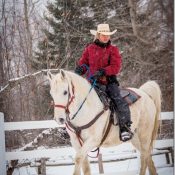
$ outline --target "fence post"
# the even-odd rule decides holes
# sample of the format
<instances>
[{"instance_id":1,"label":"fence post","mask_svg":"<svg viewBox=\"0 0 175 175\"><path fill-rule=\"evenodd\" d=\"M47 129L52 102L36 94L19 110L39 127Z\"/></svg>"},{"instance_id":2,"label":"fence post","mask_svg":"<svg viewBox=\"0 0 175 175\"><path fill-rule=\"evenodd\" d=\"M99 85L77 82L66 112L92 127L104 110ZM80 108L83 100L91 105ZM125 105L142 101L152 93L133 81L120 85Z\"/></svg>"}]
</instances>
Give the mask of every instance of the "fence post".
<instances>
[{"instance_id":1,"label":"fence post","mask_svg":"<svg viewBox=\"0 0 175 175\"><path fill-rule=\"evenodd\" d=\"M5 152L5 137L4 122L4 114L0 112L0 174L2 175L6 175L6 167Z\"/></svg>"},{"instance_id":2,"label":"fence post","mask_svg":"<svg viewBox=\"0 0 175 175\"><path fill-rule=\"evenodd\" d=\"M38 174L41 175L46 175L46 159L45 158L41 158L41 163L39 167L38 168Z\"/></svg>"},{"instance_id":3,"label":"fence post","mask_svg":"<svg viewBox=\"0 0 175 175\"><path fill-rule=\"evenodd\" d=\"M101 174L105 173L104 172L102 159L102 155L101 152L98 156L98 160L99 172Z\"/></svg>"}]
</instances>

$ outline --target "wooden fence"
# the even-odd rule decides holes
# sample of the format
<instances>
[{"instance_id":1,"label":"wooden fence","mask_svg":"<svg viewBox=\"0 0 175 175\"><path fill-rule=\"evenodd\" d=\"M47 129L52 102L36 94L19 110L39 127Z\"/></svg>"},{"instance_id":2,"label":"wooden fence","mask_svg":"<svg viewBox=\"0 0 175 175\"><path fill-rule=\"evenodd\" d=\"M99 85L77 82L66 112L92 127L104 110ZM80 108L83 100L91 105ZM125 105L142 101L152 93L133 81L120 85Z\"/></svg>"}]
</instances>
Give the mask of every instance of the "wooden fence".
<instances>
[{"instance_id":1,"label":"wooden fence","mask_svg":"<svg viewBox=\"0 0 175 175\"><path fill-rule=\"evenodd\" d=\"M41 150L10 152L6 152L5 149L5 131L19 130L34 129L50 128L61 127L66 127L63 125L58 125L54 120L38 121L13 122L5 122L4 124L4 118L3 113L0 113L0 129L1 127L0 136L0 175L6 175L6 161L8 160L12 160L36 158L45 158L51 156L56 153L57 154L61 156L65 156L70 157L71 152L72 150L66 153L63 149L47 149ZM166 140L156 140L155 147L155 148L160 149L158 150L163 149L165 151L161 151L153 152L153 155L160 154L164 153L167 159L167 163L173 163L174 159L172 158L174 157L173 152L173 139L168 139ZM95 162L99 164L99 173L103 173L104 172L103 167L103 162L114 161L120 161L128 158L129 159L137 158L137 154L136 153L134 154L124 155L117 158L112 159L108 160L100 154L100 155L97 161L90 160L93 164ZM173 120L173 112L162 112L161 115L161 120ZM131 143L122 143L125 144L127 149L131 147ZM41 164L45 164L45 159L41 159ZM67 165L73 164L72 160L69 162L67 162ZM72 158L74 153L72 151ZM43 175L45 170L41 170L43 171ZM133 152L133 147L132 150Z\"/></svg>"}]
</instances>

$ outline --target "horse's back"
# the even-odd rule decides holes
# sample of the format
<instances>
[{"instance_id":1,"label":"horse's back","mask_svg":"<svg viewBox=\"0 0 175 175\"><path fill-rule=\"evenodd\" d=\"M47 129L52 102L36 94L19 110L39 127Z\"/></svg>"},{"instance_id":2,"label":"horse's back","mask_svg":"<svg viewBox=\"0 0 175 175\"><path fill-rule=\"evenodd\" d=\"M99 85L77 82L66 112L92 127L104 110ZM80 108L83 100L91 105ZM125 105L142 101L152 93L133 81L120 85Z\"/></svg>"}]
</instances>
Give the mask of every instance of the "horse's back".
<instances>
[{"instance_id":1,"label":"horse's back","mask_svg":"<svg viewBox=\"0 0 175 175\"><path fill-rule=\"evenodd\" d=\"M157 115L154 113L160 113L161 107L161 93L159 85L154 81L149 81L145 83L138 89L136 88L128 88L130 89L137 93L141 98L136 102L136 104L131 106L131 108L134 108L136 105L137 110L153 117L151 118L155 118L152 116Z\"/></svg>"},{"instance_id":2,"label":"horse's back","mask_svg":"<svg viewBox=\"0 0 175 175\"><path fill-rule=\"evenodd\" d=\"M131 118L131 119L133 123L131 127L132 131L133 131L137 130L141 132L152 128L153 126L156 115L156 106L153 99L151 98L150 97L147 93L140 89L134 88L128 88L135 92L140 96L139 100L138 100L133 104L130 106Z\"/></svg>"}]
</instances>

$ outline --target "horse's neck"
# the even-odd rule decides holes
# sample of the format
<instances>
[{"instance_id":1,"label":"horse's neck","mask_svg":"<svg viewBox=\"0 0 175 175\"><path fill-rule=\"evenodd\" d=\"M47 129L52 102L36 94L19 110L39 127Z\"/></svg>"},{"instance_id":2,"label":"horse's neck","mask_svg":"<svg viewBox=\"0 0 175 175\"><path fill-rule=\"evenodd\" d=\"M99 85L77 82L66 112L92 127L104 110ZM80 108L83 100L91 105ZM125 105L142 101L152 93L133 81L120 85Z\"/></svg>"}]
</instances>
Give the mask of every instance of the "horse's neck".
<instances>
[{"instance_id":1,"label":"horse's neck","mask_svg":"<svg viewBox=\"0 0 175 175\"><path fill-rule=\"evenodd\" d=\"M71 107L71 111L70 109L72 115L74 114L78 111L77 116L75 117L74 122L80 122L79 120L83 118L82 123L83 124L87 123L88 122L94 118L103 108L103 105L100 100L97 94L94 89L93 87L91 91L90 92L91 87L90 83L89 83L83 78L76 75L75 76L74 74L75 78L73 77L71 78L74 85L74 91L75 97L74 102ZM78 110L81 105L85 99L86 97L86 100L82 107L79 111Z\"/></svg>"}]
</instances>

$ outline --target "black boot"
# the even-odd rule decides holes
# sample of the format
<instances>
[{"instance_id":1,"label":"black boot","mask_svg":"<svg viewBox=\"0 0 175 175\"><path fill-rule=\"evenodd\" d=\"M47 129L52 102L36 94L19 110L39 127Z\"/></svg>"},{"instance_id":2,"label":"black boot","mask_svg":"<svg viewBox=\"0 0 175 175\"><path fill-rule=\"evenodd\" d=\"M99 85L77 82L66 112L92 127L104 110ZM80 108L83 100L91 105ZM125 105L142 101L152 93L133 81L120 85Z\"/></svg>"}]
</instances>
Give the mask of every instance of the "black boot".
<instances>
[{"instance_id":1,"label":"black boot","mask_svg":"<svg viewBox=\"0 0 175 175\"><path fill-rule=\"evenodd\" d=\"M119 88L117 84L115 83L111 83L107 85L107 89L106 91L112 100L115 105L117 110L119 114L118 116L119 116L120 133L120 140L123 141L127 141L131 139L133 134L132 133L130 129L131 123L132 125L130 114L129 106L123 98L121 97Z\"/></svg>"},{"instance_id":2,"label":"black boot","mask_svg":"<svg viewBox=\"0 0 175 175\"><path fill-rule=\"evenodd\" d=\"M124 142L125 142L131 139L133 135L132 130L131 132L130 126L124 125L126 126L120 126L120 140Z\"/></svg>"}]
</instances>

